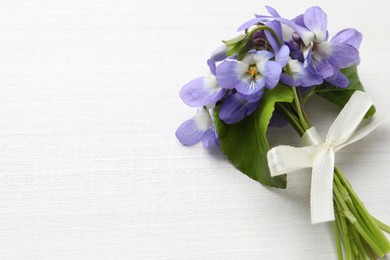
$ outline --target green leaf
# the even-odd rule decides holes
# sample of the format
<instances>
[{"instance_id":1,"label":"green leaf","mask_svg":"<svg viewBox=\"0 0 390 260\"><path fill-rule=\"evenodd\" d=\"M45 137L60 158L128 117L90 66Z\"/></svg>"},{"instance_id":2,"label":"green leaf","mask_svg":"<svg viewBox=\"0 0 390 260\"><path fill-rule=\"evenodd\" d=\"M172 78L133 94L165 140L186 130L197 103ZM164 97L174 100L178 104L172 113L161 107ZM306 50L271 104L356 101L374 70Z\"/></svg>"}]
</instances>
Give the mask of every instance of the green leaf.
<instances>
[{"instance_id":1,"label":"green leaf","mask_svg":"<svg viewBox=\"0 0 390 260\"><path fill-rule=\"evenodd\" d=\"M354 92L358 90L365 91L363 86L359 78L356 65L341 70L342 73L349 79L350 83L348 88L339 88L332 85L326 82L316 88L312 93L313 94L315 93L327 100L333 103L341 108L343 108L350 98ZM376 110L373 105L369 110L365 116L365 118L369 118L375 114Z\"/></svg>"},{"instance_id":2,"label":"green leaf","mask_svg":"<svg viewBox=\"0 0 390 260\"><path fill-rule=\"evenodd\" d=\"M233 56L239 53L245 48L247 40L246 42L245 38L244 40L238 42L232 45L229 46L231 46L228 51L227 54L229 56Z\"/></svg>"},{"instance_id":3,"label":"green leaf","mask_svg":"<svg viewBox=\"0 0 390 260\"><path fill-rule=\"evenodd\" d=\"M253 44L252 41L247 41L244 46L240 51L238 54L237 59L240 60L241 60L247 55L248 51L252 49L253 48Z\"/></svg>"},{"instance_id":4,"label":"green leaf","mask_svg":"<svg viewBox=\"0 0 390 260\"><path fill-rule=\"evenodd\" d=\"M242 60L249 50L253 48L253 44L252 43L251 38L247 37L247 35L245 35L243 39L235 43L228 45L229 46L229 50L227 51L227 55L230 56L238 55L237 58L238 60Z\"/></svg>"},{"instance_id":5,"label":"green leaf","mask_svg":"<svg viewBox=\"0 0 390 260\"><path fill-rule=\"evenodd\" d=\"M245 34L241 34L231 39L227 40L222 40L223 43L227 45L232 45L244 39L246 35Z\"/></svg>"},{"instance_id":6,"label":"green leaf","mask_svg":"<svg viewBox=\"0 0 390 260\"><path fill-rule=\"evenodd\" d=\"M218 116L220 106L216 108L214 114L214 119L217 131L220 141L220 146L222 151L236 168L251 178L265 185L278 188L286 188L286 175L271 178L267 162L267 154L269 147L266 135L267 130L276 102L293 102L293 94L291 89L283 85L279 84L275 89L266 91L262 98L256 111L241 121L235 124L229 125L220 120Z\"/></svg>"}]
</instances>

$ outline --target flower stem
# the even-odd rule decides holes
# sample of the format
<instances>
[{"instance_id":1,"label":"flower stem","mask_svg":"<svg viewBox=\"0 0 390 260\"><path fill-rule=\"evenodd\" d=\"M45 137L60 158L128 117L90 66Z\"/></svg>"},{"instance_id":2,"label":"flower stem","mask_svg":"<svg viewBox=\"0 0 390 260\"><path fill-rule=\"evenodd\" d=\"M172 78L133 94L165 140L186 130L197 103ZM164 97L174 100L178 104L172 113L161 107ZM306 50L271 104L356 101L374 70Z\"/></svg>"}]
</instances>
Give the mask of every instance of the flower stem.
<instances>
[{"instance_id":1,"label":"flower stem","mask_svg":"<svg viewBox=\"0 0 390 260\"><path fill-rule=\"evenodd\" d=\"M347 226L347 223L345 218L344 215L342 215L340 202L338 200L334 200L335 206L336 211L337 209L336 219L339 219L340 224L339 227L340 231L342 235L343 241L344 243L346 256L348 260L352 259L352 254L351 243L349 238L349 234Z\"/></svg>"},{"instance_id":2,"label":"flower stem","mask_svg":"<svg viewBox=\"0 0 390 260\"><path fill-rule=\"evenodd\" d=\"M294 97L294 101L298 116L299 119L302 127L305 129L303 130L307 130L310 128L309 125L308 120L304 117L301 106L296 87L292 87L292 89Z\"/></svg>"},{"instance_id":3,"label":"flower stem","mask_svg":"<svg viewBox=\"0 0 390 260\"><path fill-rule=\"evenodd\" d=\"M256 31L264 30L269 31L276 40L277 41L279 46L282 46L283 44L282 40L280 39L278 35L271 27L265 25L261 25L257 27L256 27L247 34L250 38Z\"/></svg>"},{"instance_id":4,"label":"flower stem","mask_svg":"<svg viewBox=\"0 0 390 260\"><path fill-rule=\"evenodd\" d=\"M338 179L346 190L351 198L359 216L364 222L371 235L370 237L374 240L381 250L383 254L378 254L379 256L383 256L390 251L390 243L387 238L382 232L380 227L377 222L377 220L370 215L364 205L357 196L353 190L351 186L345 178L341 173L337 167L335 167L335 179ZM368 244L369 241L366 240Z\"/></svg>"},{"instance_id":5,"label":"flower stem","mask_svg":"<svg viewBox=\"0 0 390 260\"><path fill-rule=\"evenodd\" d=\"M290 123L293 127L300 135L301 137L305 132L305 131L301 126L299 122L299 119L292 113L290 111L283 103L276 103L276 108Z\"/></svg>"},{"instance_id":6,"label":"flower stem","mask_svg":"<svg viewBox=\"0 0 390 260\"><path fill-rule=\"evenodd\" d=\"M337 213L336 215L336 221L333 222L334 228L334 233L336 242L336 246L339 260L343 260L343 253L342 248L341 235L339 231L340 227L340 217Z\"/></svg>"},{"instance_id":7,"label":"flower stem","mask_svg":"<svg viewBox=\"0 0 390 260\"><path fill-rule=\"evenodd\" d=\"M373 217L376 222L378 225L382 230L388 232L386 233L390 233L390 226L387 225L377 219Z\"/></svg>"}]
</instances>

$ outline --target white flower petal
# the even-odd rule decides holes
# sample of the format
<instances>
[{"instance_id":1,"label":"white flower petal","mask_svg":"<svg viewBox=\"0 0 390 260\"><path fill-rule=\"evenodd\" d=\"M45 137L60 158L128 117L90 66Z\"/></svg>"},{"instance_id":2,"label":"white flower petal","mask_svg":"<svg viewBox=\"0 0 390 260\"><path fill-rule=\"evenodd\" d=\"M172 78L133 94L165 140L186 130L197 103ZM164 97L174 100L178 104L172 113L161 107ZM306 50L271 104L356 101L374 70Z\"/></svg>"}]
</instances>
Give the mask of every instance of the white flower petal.
<instances>
[{"instance_id":1,"label":"white flower petal","mask_svg":"<svg viewBox=\"0 0 390 260\"><path fill-rule=\"evenodd\" d=\"M206 130L211 128L212 126L212 120L210 114L208 110L202 107L198 109L196 114L194 118L195 122L197 128L203 131L207 131Z\"/></svg>"}]
</instances>

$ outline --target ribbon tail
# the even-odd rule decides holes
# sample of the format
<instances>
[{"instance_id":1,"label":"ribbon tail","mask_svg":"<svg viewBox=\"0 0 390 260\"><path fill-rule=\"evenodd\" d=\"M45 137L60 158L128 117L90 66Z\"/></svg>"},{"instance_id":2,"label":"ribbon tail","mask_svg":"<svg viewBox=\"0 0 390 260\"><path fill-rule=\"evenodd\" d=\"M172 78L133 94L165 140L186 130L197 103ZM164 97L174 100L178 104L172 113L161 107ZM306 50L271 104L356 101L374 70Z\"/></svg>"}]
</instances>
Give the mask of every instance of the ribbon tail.
<instances>
[{"instance_id":1,"label":"ribbon tail","mask_svg":"<svg viewBox=\"0 0 390 260\"><path fill-rule=\"evenodd\" d=\"M324 222L332 221L336 218L334 217L333 194L333 183L334 161L334 153L333 149L329 147L326 147L320 150L319 150L314 161L313 166L312 174L311 193L311 220L312 224L316 224Z\"/></svg>"},{"instance_id":2,"label":"ribbon tail","mask_svg":"<svg viewBox=\"0 0 390 260\"><path fill-rule=\"evenodd\" d=\"M387 118L382 118L384 119L375 119L367 125L364 127L355 132L347 142L335 148L335 152L336 152L346 146L353 143L358 141L363 138L369 134L383 123L386 119Z\"/></svg>"},{"instance_id":3,"label":"ribbon tail","mask_svg":"<svg viewBox=\"0 0 390 260\"><path fill-rule=\"evenodd\" d=\"M268 164L270 171L271 176L275 176L299 170L305 168L312 167L314 158L315 148L312 146L301 147L297 147L287 146L282 145L273 148L267 152L267 156Z\"/></svg>"}]
</instances>

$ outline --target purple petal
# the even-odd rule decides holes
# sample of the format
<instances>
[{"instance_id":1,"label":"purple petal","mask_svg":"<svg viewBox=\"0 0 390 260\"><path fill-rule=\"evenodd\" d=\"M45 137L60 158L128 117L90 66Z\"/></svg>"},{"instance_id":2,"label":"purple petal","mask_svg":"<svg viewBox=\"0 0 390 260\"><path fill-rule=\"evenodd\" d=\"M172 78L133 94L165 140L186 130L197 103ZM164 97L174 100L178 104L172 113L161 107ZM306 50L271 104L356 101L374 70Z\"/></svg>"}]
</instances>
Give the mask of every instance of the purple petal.
<instances>
[{"instance_id":1,"label":"purple petal","mask_svg":"<svg viewBox=\"0 0 390 260\"><path fill-rule=\"evenodd\" d=\"M265 30L264 32L266 36L266 37L270 44L272 48L275 53L279 51L280 48L278 42L275 38L269 31ZM267 26L274 30L280 39L282 39L282 27L280 22L275 20L270 22L269 23L268 21Z\"/></svg>"},{"instance_id":2,"label":"purple petal","mask_svg":"<svg viewBox=\"0 0 390 260\"><path fill-rule=\"evenodd\" d=\"M289 53L290 55L290 50L288 46L284 45L280 48L280 49L276 56L275 61L282 67L284 67L288 62L290 58Z\"/></svg>"},{"instance_id":3,"label":"purple petal","mask_svg":"<svg viewBox=\"0 0 390 260\"><path fill-rule=\"evenodd\" d=\"M300 15L299 15L295 18L293 20L294 23L302 27L305 27L304 20L304 15L302 14Z\"/></svg>"},{"instance_id":4,"label":"purple petal","mask_svg":"<svg viewBox=\"0 0 390 260\"><path fill-rule=\"evenodd\" d=\"M316 36L315 42L321 42L325 41L327 32L327 16L320 7L315 6L306 10L305 14L304 15L304 20L305 26L313 32Z\"/></svg>"},{"instance_id":5,"label":"purple petal","mask_svg":"<svg viewBox=\"0 0 390 260\"><path fill-rule=\"evenodd\" d=\"M311 87L315 85L319 85L323 83L323 79L322 76L313 74L312 74L308 72L300 75L295 79L293 79L288 75L284 73L282 73L280 80L284 85L291 86L307 87Z\"/></svg>"},{"instance_id":6,"label":"purple petal","mask_svg":"<svg viewBox=\"0 0 390 260\"><path fill-rule=\"evenodd\" d=\"M212 60L216 62L222 61L223 60L227 58L227 53L228 49L229 49L227 45L226 46L225 44L220 46L211 53L210 58Z\"/></svg>"},{"instance_id":7,"label":"purple petal","mask_svg":"<svg viewBox=\"0 0 390 260\"><path fill-rule=\"evenodd\" d=\"M274 57L274 54L268 51L262 50L263 51L258 51L254 53L253 58L255 62L255 63L264 62L265 62L269 60ZM253 63L249 62L246 62L246 60L244 57L243 62L245 62L249 65ZM249 57L249 55L246 56Z\"/></svg>"},{"instance_id":8,"label":"purple petal","mask_svg":"<svg viewBox=\"0 0 390 260\"><path fill-rule=\"evenodd\" d=\"M298 25L291 21L284 18L274 18L277 20L285 24L291 28L297 33L298 33L305 45L309 45L310 43L311 42L315 40L315 34L306 28Z\"/></svg>"},{"instance_id":9,"label":"purple petal","mask_svg":"<svg viewBox=\"0 0 390 260\"><path fill-rule=\"evenodd\" d=\"M304 68L308 68L311 73L320 75L324 78L326 78L332 76L334 72L333 66L330 64L327 58L320 56L321 53L313 53L312 50L313 48L310 46L307 53L306 58L305 56Z\"/></svg>"},{"instance_id":10,"label":"purple petal","mask_svg":"<svg viewBox=\"0 0 390 260\"><path fill-rule=\"evenodd\" d=\"M258 23L262 23L268 20L270 20L265 17L262 17L258 18L254 18L250 20L239 26L239 28L237 30L238 32L249 28L250 27Z\"/></svg>"},{"instance_id":11,"label":"purple petal","mask_svg":"<svg viewBox=\"0 0 390 260\"><path fill-rule=\"evenodd\" d=\"M184 145L192 145L198 143L203 137L203 133L208 129L212 128L212 121L209 112L203 108L199 108L197 113L194 117L186 121L180 125L176 132L176 136L179 141Z\"/></svg>"},{"instance_id":12,"label":"purple petal","mask_svg":"<svg viewBox=\"0 0 390 260\"><path fill-rule=\"evenodd\" d=\"M335 43L333 41L331 45L332 51L331 55L329 59L332 64L337 67L341 68L345 68L351 66L356 63L358 62L359 57L359 53L357 49L350 45L345 43Z\"/></svg>"},{"instance_id":13,"label":"purple petal","mask_svg":"<svg viewBox=\"0 0 390 260\"><path fill-rule=\"evenodd\" d=\"M207 66L208 64L211 73L215 76L216 74L216 62L214 60L210 59L207 60Z\"/></svg>"},{"instance_id":14,"label":"purple petal","mask_svg":"<svg viewBox=\"0 0 390 260\"><path fill-rule=\"evenodd\" d=\"M350 45L357 49L359 49L360 45L362 41L362 35L361 33L354 29L345 29L336 34L331 40L331 43L334 44L338 44L345 43Z\"/></svg>"},{"instance_id":15,"label":"purple petal","mask_svg":"<svg viewBox=\"0 0 390 260\"><path fill-rule=\"evenodd\" d=\"M228 124L232 124L236 123L240 121L255 111L258 105L258 102L252 103L249 102L244 99L237 94L233 94L235 95L228 96L223 102L219 113L219 118Z\"/></svg>"},{"instance_id":16,"label":"purple petal","mask_svg":"<svg viewBox=\"0 0 390 260\"><path fill-rule=\"evenodd\" d=\"M192 145L197 143L202 139L204 131L201 130L197 128L194 120L192 119L185 121L184 123L180 125L176 132L176 136L179 141L184 145L188 145L186 146Z\"/></svg>"},{"instance_id":17,"label":"purple petal","mask_svg":"<svg viewBox=\"0 0 390 260\"><path fill-rule=\"evenodd\" d=\"M245 95L250 95L254 94L259 91L263 89L265 85L265 78L260 78L260 80L257 76L256 79L251 78L253 77L248 76L247 78L244 78L236 82L235 87L238 92Z\"/></svg>"},{"instance_id":18,"label":"purple petal","mask_svg":"<svg viewBox=\"0 0 390 260\"><path fill-rule=\"evenodd\" d=\"M216 78L218 83L222 88L229 89L233 89L237 81L238 82L239 81L241 76L243 72L238 73L238 70L240 66L239 61L230 59L223 61L218 67L217 65L216 74L217 72Z\"/></svg>"},{"instance_id":19,"label":"purple petal","mask_svg":"<svg viewBox=\"0 0 390 260\"><path fill-rule=\"evenodd\" d=\"M303 64L296 60L290 60L289 63L290 68L292 73L292 77L291 77L283 72L279 80L284 84L289 86L293 86L310 87L316 85L322 84L324 78L320 75L313 74L307 69L303 69Z\"/></svg>"},{"instance_id":20,"label":"purple petal","mask_svg":"<svg viewBox=\"0 0 390 260\"><path fill-rule=\"evenodd\" d=\"M251 95L245 95L240 93L236 93L241 97L246 100L252 103L255 102L259 101L263 95L264 94L264 90L261 90Z\"/></svg>"},{"instance_id":21,"label":"purple petal","mask_svg":"<svg viewBox=\"0 0 390 260\"><path fill-rule=\"evenodd\" d=\"M307 70L305 70L305 73L304 73L297 78L296 82L297 82L296 86L307 87L311 87L315 85L319 85L323 83L323 77L320 75L316 75L311 73Z\"/></svg>"},{"instance_id":22,"label":"purple petal","mask_svg":"<svg viewBox=\"0 0 390 260\"><path fill-rule=\"evenodd\" d=\"M264 72L265 84L266 88L272 89L277 85L279 81L282 68L277 62L272 61L268 61L265 65L263 74Z\"/></svg>"},{"instance_id":23,"label":"purple petal","mask_svg":"<svg viewBox=\"0 0 390 260\"><path fill-rule=\"evenodd\" d=\"M361 60L360 57L361 56L359 56L356 61L355 63L356 65L360 65Z\"/></svg>"},{"instance_id":24,"label":"purple petal","mask_svg":"<svg viewBox=\"0 0 390 260\"><path fill-rule=\"evenodd\" d=\"M321 60L317 60L316 64L312 63L311 67L310 65L311 70L310 70L312 73L321 75L324 78L332 76L334 74L334 70L333 66L326 60L325 59Z\"/></svg>"},{"instance_id":25,"label":"purple petal","mask_svg":"<svg viewBox=\"0 0 390 260\"><path fill-rule=\"evenodd\" d=\"M285 42L285 44L289 47L290 53L290 57L293 59L301 61L299 62L304 62L304 58L303 55L299 42L293 41L289 41L291 42Z\"/></svg>"},{"instance_id":26,"label":"purple petal","mask_svg":"<svg viewBox=\"0 0 390 260\"><path fill-rule=\"evenodd\" d=\"M280 17L280 16L277 11L273 8L269 6L265 5L267 6L265 6L267 10L271 15L271 16L276 17Z\"/></svg>"},{"instance_id":27,"label":"purple petal","mask_svg":"<svg viewBox=\"0 0 390 260\"><path fill-rule=\"evenodd\" d=\"M299 86L295 83L297 82L291 77L285 73L282 73L280 77L280 82L284 84L284 85L291 86Z\"/></svg>"},{"instance_id":28,"label":"purple petal","mask_svg":"<svg viewBox=\"0 0 390 260\"><path fill-rule=\"evenodd\" d=\"M342 88L347 88L349 85L349 81L347 77L339 71L335 73L333 73L335 74L331 77L324 79L328 82L334 86Z\"/></svg>"},{"instance_id":29,"label":"purple petal","mask_svg":"<svg viewBox=\"0 0 390 260\"><path fill-rule=\"evenodd\" d=\"M211 128L213 129L209 129L204 132L202 139L203 144L205 148L211 148L211 147L219 144L219 142L218 138L216 134L215 128Z\"/></svg>"},{"instance_id":30,"label":"purple petal","mask_svg":"<svg viewBox=\"0 0 390 260\"><path fill-rule=\"evenodd\" d=\"M184 85L179 94L184 103L190 106L195 107L199 107L208 105L216 102L224 96L225 90L218 86L214 75L210 75L208 76L202 77L191 81L185 85Z\"/></svg>"}]
</instances>

